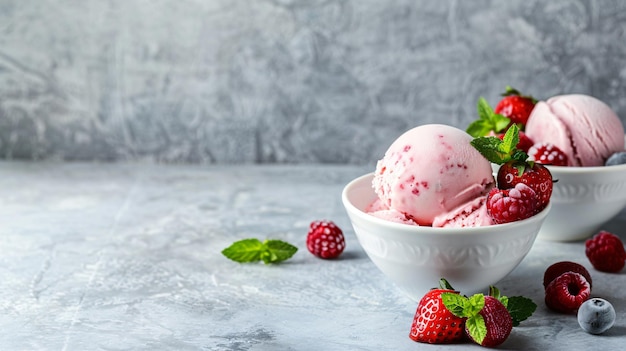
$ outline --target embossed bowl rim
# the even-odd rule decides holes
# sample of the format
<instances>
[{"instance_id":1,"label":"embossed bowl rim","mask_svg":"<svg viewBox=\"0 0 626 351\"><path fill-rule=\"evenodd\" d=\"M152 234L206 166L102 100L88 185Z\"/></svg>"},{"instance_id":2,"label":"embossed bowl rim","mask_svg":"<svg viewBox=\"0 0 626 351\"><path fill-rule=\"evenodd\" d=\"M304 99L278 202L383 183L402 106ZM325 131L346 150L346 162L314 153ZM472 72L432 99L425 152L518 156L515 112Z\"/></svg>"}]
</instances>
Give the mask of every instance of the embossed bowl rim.
<instances>
[{"instance_id":1,"label":"embossed bowl rim","mask_svg":"<svg viewBox=\"0 0 626 351\"><path fill-rule=\"evenodd\" d=\"M551 208L551 203L541 212L527 219L515 222L478 227L452 228L444 228L424 226L419 226L393 222L375 217L366 213L363 208L359 208L353 204L354 196L358 194L368 197L368 201L364 201L366 206L377 197L371 185L371 180L375 174L373 172L358 177L349 182L344 188L342 192L342 201L347 211L365 221L370 222L379 226L388 228L397 234L404 233L414 235L434 235L439 236L443 235L452 236L456 235L471 236L482 236L488 233L511 233L516 234L516 229L522 227L533 225L544 220Z\"/></svg>"},{"instance_id":2,"label":"embossed bowl rim","mask_svg":"<svg viewBox=\"0 0 626 351\"><path fill-rule=\"evenodd\" d=\"M552 173L557 172L561 174L568 174L566 175L575 174L585 174L592 175L596 174L617 173L623 172L626 173L626 164L620 164L622 165L604 166L581 167L563 166L545 165ZM626 178L624 180L626 183Z\"/></svg>"}]
</instances>

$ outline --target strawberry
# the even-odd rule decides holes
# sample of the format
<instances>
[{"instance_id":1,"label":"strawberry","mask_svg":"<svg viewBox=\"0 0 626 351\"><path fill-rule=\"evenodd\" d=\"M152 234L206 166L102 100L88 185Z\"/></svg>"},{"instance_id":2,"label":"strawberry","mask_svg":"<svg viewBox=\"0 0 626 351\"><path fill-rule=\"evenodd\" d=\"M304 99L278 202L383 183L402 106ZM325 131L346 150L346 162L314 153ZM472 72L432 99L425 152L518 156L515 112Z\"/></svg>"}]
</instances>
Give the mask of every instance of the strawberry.
<instances>
[{"instance_id":1,"label":"strawberry","mask_svg":"<svg viewBox=\"0 0 626 351\"><path fill-rule=\"evenodd\" d=\"M529 148L527 152L531 161L545 165L564 166L568 166L568 157L562 150L550 143L538 143L533 145Z\"/></svg>"},{"instance_id":2,"label":"strawberry","mask_svg":"<svg viewBox=\"0 0 626 351\"><path fill-rule=\"evenodd\" d=\"M576 312L583 302L584 302L590 297L591 291L590 284L582 274L571 272L567 272L560 275L549 283L545 290L545 302L547 307L555 311L565 313L571 313Z\"/></svg>"},{"instance_id":3,"label":"strawberry","mask_svg":"<svg viewBox=\"0 0 626 351\"><path fill-rule=\"evenodd\" d=\"M331 221L313 221L310 225L306 240L306 244L309 251L316 256L325 259L330 259L338 257L343 251L345 247L345 239L342 230Z\"/></svg>"},{"instance_id":4,"label":"strawberry","mask_svg":"<svg viewBox=\"0 0 626 351\"><path fill-rule=\"evenodd\" d=\"M418 342L436 344L457 342L463 339L465 322L464 318L458 317L454 315L445 307L441 298L442 293L460 294L454 290L445 279L441 279L439 288L432 289L424 295L418 304L412 324L409 336L412 340Z\"/></svg>"},{"instance_id":5,"label":"strawberry","mask_svg":"<svg viewBox=\"0 0 626 351\"><path fill-rule=\"evenodd\" d=\"M494 110L495 113L508 117L511 121L513 123L520 125L522 129L526 124L531 113L537 101L536 99L531 96L521 94L520 92L507 85L505 93L501 94L504 97L499 101Z\"/></svg>"},{"instance_id":6,"label":"strawberry","mask_svg":"<svg viewBox=\"0 0 626 351\"><path fill-rule=\"evenodd\" d=\"M507 131L502 139L494 137L479 137L472 140L471 145L475 147L481 154L491 162L501 165L496 178L497 182L497 188L504 190L514 188L516 184L523 183L532 189L535 193L537 203L534 214L543 210L549 202L552 193L553 181L550 171L542 165L531 161L527 161L528 155L523 151L517 148L519 140L519 128L514 123Z\"/></svg>"},{"instance_id":7,"label":"strawberry","mask_svg":"<svg viewBox=\"0 0 626 351\"><path fill-rule=\"evenodd\" d=\"M612 273L616 273L622 270L625 264L626 254L623 244L620 238L616 235L606 231L601 231L589 239L585 241L585 253L594 268L600 271Z\"/></svg>"},{"instance_id":8,"label":"strawberry","mask_svg":"<svg viewBox=\"0 0 626 351\"><path fill-rule=\"evenodd\" d=\"M457 316L467 318L465 322L465 331L471 340L480 345L488 347L495 347L501 344L507 339L511 332L513 327L519 325L519 322L524 320L530 316L536 310L536 305L529 299L518 296L509 298L500 295L499 290L492 286L488 296L481 294L476 294L468 298L457 294L442 293L442 299L447 309Z\"/></svg>"},{"instance_id":9,"label":"strawberry","mask_svg":"<svg viewBox=\"0 0 626 351\"><path fill-rule=\"evenodd\" d=\"M562 274L568 272L572 272L581 274L588 282L591 289L592 285L592 279L590 274L586 268L580 264L575 262L567 261L561 261L553 264L548 267L544 273L544 279L543 281L544 289L555 279Z\"/></svg>"},{"instance_id":10,"label":"strawberry","mask_svg":"<svg viewBox=\"0 0 626 351\"><path fill-rule=\"evenodd\" d=\"M537 195L533 189L522 183L517 183L514 188L504 189L492 188L488 195L486 204L488 213L495 223L499 224L522 220L530 217L536 213L536 204Z\"/></svg>"},{"instance_id":11,"label":"strawberry","mask_svg":"<svg viewBox=\"0 0 626 351\"><path fill-rule=\"evenodd\" d=\"M497 180L498 188L503 189L511 188L520 183L525 184L534 190L538 197L538 202L536 208L536 214L546 207L550 199L553 188L553 180L550 171L544 166L540 164L532 162L509 161L500 167L498 171Z\"/></svg>"}]
</instances>

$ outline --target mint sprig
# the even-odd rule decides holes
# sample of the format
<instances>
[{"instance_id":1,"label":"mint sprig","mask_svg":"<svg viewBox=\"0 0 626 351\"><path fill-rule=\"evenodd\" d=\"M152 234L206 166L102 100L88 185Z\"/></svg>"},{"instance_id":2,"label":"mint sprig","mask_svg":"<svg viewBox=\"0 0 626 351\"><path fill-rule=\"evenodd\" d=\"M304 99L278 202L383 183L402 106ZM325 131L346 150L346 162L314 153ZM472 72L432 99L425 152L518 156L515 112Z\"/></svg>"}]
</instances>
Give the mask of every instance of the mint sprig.
<instances>
[{"instance_id":1,"label":"mint sprig","mask_svg":"<svg viewBox=\"0 0 626 351\"><path fill-rule=\"evenodd\" d=\"M521 296L513 296L508 298L508 303L506 306L513 320L513 326L515 327L519 325L523 321L530 317L536 310L537 306L531 299Z\"/></svg>"},{"instance_id":2,"label":"mint sprig","mask_svg":"<svg viewBox=\"0 0 626 351\"><path fill-rule=\"evenodd\" d=\"M487 332L486 326L483 317L478 313L483 309L485 302L485 298L483 294L476 294L469 297L462 296L458 294L445 292L440 295L445 306L450 312L459 317L466 318L466 325L469 331L479 342L483 340ZM504 305L511 316L514 327L519 326L520 323L530 317L535 311L537 306L531 299L521 296L508 297L501 295L500 291L492 285L489 290L489 295L497 299Z\"/></svg>"},{"instance_id":3,"label":"mint sprig","mask_svg":"<svg viewBox=\"0 0 626 351\"><path fill-rule=\"evenodd\" d=\"M478 150L486 159L493 163L501 165L510 161L519 161L519 167L521 167L520 174L523 172L524 162L528 160L528 155L523 151L516 148L519 141L519 128L515 123L509 127L502 139L493 136L487 137L477 137L470 142L472 146Z\"/></svg>"},{"instance_id":4,"label":"mint sprig","mask_svg":"<svg viewBox=\"0 0 626 351\"><path fill-rule=\"evenodd\" d=\"M491 132L498 133L502 132L512 122L509 118L500 114L496 114L484 97L480 97L477 103L477 107L478 119L470 123L466 130L467 133L474 137L482 137L490 134Z\"/></svg>"},{"instance_id":5,"label":"mint sprig","mask_svg":"<svg viewBox=\"0 0 626 351\"><path fill-rule=\"evenodd\" d=\"M260 240L253 238L236 241L228 247L222 250L222 254L233 261L242 263L263 261L266 264L282 262L290 258L299 250L294 246L286 242L279 240L271 240L269 239L262 242Z\"/></svg>"}]
</instances>

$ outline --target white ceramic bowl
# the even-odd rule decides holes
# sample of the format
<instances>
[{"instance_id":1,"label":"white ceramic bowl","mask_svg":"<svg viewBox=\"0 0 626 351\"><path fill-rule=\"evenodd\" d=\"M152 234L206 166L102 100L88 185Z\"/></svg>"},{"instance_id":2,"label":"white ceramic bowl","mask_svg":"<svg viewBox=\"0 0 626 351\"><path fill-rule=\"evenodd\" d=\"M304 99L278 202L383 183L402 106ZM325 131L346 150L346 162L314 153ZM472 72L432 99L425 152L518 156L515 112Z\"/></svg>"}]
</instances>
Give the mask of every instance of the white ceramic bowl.
<instances>
[{"instance_id":1,"label":"white ceramic bowl","mask_svg":"<svg viewBox=\"0 0 626 351\"><path fill-rule=\"evenodd\" d=\"M373 173L355 179L345 186L342 195L342 200L360 244L373 262L384 274L413 300L418 301L428 290L437 286L440 278L446 278L454 288L465 294L472 294L478 292L487 292L489 285L493 285L510 273L524 258L532 247L550 206L540 213L528 219L512 223L472 228L437 228L421 226L414 226L391 222L367 214L363 211L376 197L371 185Z\"/></svg>"},{"instance_id":2,"label":"white ceramic bowl","mask_svg":"<svg viewBox=\"0 0 626 351\"><path fill-rule=\"evenodd\" d=\"M618 166L595 167L568 167L546 166L551 172L554 179L558 180L553 187L553 193L551 197L552 208L543 225L538 236L540 240L561 241L574 241L588 238L597 232L601 226L619 213L626 205L626 165L616 165Z\"/></svg>"}]
</instances>

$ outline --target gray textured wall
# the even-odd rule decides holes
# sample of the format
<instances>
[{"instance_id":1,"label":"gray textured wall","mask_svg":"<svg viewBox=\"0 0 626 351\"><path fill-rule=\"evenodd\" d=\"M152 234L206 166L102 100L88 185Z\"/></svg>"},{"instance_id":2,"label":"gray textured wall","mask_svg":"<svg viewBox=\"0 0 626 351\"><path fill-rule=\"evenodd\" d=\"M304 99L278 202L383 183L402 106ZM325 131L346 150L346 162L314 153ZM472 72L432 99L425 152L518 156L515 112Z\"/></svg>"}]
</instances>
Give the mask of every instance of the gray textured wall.
<instances>
[{"instance_id":1,"label":"gray textured wall","mask_svg":"<svg viewBox=\"0 0 626 351\"><path fill-rule=\"evenodd\" d=\"M441 122L464 128L475 116L475 102L480 95L494 103L507 83L540 97L573 92L592 94L606 101L626 120L626 1L512 1L246 0L42 1L0 0L0 157L12 159L97 160L137 160L210 163L303 162L369 163L379 158L392 140L406 129L422 123Z\"/></svg>"}]
</instances>

